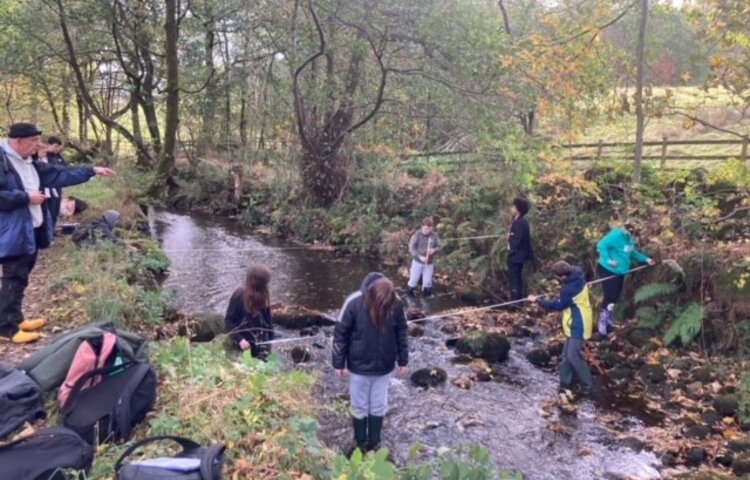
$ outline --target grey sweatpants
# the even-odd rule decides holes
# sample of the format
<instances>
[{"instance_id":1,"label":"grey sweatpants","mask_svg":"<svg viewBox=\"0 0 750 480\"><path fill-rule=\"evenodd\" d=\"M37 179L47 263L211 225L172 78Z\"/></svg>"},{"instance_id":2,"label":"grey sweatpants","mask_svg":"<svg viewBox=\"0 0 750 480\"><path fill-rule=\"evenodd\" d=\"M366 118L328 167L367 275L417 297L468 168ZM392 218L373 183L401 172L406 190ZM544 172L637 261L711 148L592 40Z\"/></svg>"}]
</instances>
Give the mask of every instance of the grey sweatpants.
<instances>
[{"instance_id":1,"label":"grey sweatpants","mask_svg":"<svg viewBox=\"0 0 750 480\"><path fill-rule=\"evenodd\" d=\"M352 416L359 419L365 418L369 415L382 417L385 416L388 399L388 388L392 373L380 376L358 375L351 372L349 388Z\"/></svg>"},{"instance_id":2,"label":"grey sweatpants","mask_svg":"<svg viewBox=\"0 0 750 480\"><path fill-rule=\"evenodd\" d=\"M432 283L434 271L434 264L425 264L413 259L410 268L410 278L408 282L408 288L415 288L418 284L421 277L423 289L432 287Z\"/></svg>"},{"instance_id":3,"label":"grey sweatpants","mask_svg":"<svg viewBox=\"0 0 750 480\"><path fill-rule=\"evenodd\" d=\"M573 377L574 373L584 390L591 390L593 386L592 376L583 356L583 348L585 341L580 339L568 338L564 345L562 356L562 361L559 367L560 386L564 388L572 387Z\"/></svg>"}]
</instances>

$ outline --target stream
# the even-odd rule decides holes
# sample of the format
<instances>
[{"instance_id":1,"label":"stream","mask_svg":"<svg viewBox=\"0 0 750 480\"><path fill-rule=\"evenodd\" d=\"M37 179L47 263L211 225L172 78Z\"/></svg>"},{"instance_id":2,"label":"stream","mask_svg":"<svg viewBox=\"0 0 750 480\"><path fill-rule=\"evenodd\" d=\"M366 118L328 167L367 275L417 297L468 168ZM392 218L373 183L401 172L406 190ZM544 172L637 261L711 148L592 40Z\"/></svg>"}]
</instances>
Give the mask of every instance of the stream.
<instances>
[{"instance_id":1,"label":"stream","mask_svg":"<svg viewBox=\"0 0 750 480\"><path fill-rule=\"evenodd\" d=\"M384 444L397 464L407 464L410 446L416 442L422 444L421 458L434 458L441 450L482 445L489 451L491 460L506 469L518 471L531 480L646 479L659 478L659 460L650 452L637 453L619 443L616 437L597 422L596 416L607 412L590 401L581 401L577 417L560 417L556 430L548 428L551 421L540 414L544 401L556 395L557 379L555 369L540 369L527 362L524 352L533 348L533 339L513 338L510 358L501 365L500 381L475 384L467 390L454 386L450 380L469 376L470 366L452 364L453 352L444 345L449 336L439 330L439 320L426 323L424 336L410 339L410 371L429 366L440 367L448 373L448 382L441 387L425 390L413 387L408 378L393 378L390 390L389 409L384 428ZM172 263L171 272L163 287L176 293L179 306L187 311L214 311L223 314L230 296L243 279L246 267L253 263L264 263L273 273L271 288L272 301L335 313L350 292L359 288L362 279L369 271L382 270L399 284L406 283L395 267L383 268L374 260L337 256L335 252L298 248L271 238L260 237L233 221L209 216L156 211L151 214L152 234L161 243ZM320 349L313 349L313 361L295 366L288 360L290 368L301 368L318 374L317 403L329 407L347 396L348 383L335 378L330 367L330 327ZM345 409L322 408L320 438L330 447L343 450L351 443L351 425ZM434 313L462 305L459 299L447 292L440 293L423 308ZM626 417L624 429L633 431L643 427L641 420ZM292 345L282 344L274 347L284 358ZM297 336L297 331L281 331L282 336Z\"/></svg>"}]
</instances>

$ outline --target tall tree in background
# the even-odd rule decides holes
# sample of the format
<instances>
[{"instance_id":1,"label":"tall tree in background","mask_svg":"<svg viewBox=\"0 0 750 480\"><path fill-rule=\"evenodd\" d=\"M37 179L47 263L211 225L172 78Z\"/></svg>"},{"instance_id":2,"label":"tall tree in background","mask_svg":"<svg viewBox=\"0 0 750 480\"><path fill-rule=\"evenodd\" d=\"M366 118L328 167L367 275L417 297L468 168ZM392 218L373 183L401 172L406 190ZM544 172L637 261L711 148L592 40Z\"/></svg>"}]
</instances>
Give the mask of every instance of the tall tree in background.
<instances>
[{"instance_id":1,"label":"tall tree in background","mask_svg":"<svg viewBox=\"0 0 750 480\"><path fill-rule=\"evenodd\" d=\"M634 173L634 183L639 184L641 180L642 160L645 123L645 117L643 105L643 94L645 62L644 58L648 12L648 0L641 0L641 9L639 19L639 27L637 40L635 62L636 60L636 90L635 95L636 121L635 144Z\"/></svg>"},{"instance_id":2,"label":"tall tree in background","mask_svg":"<svg viewBox=\"0 0 750 480\"><path fill-rule=\"evenodd\" d=\"M175 186L172 178L175 161L175 154L177 134L179 126L179 98L180 94L178 45L179 35L179 21L178 0L166 0L165 22L164 26L165 36L166 84L166 109L164 131L164 142L157 169L157 180L152 188L159 188L162 181L171 189Z\"/></svg>"}]
</instances>

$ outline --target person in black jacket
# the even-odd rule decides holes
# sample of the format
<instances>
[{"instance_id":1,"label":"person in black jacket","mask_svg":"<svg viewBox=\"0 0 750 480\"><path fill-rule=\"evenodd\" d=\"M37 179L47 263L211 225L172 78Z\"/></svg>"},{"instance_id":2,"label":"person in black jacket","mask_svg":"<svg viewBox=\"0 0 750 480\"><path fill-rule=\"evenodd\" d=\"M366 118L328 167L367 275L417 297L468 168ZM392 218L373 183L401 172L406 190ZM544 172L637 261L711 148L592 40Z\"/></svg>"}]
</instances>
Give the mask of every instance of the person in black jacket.
<instances>
[{"instance_id":1,"label":"person in black jacket","mask_svg":"<svg viewBox=\"0 0 750 480\"><path fill-rule=\"evenodd\" d=\"M523 278L523 267L525 262L534 260L529 223L525 217L531 207L527 199L519 198L514 199L511 209L512 223L510 233L508 239L509 248L507 258L508 275L511 288L511 300L519 300L524 297Z\"/></svg>"},{"instance_id":2,"label":"person in black jacket","mask_svg":"<svg viewBox=\"0 0 750 480\"><path fill-rule=\"evenodd\" d=\"M225 330L237 346L243 351L250 349L252 357L265 359L270 352L270 346L257 344L274 339L274 330L271 316L269 287L271 276L269 269L261 265L255 265L248 268L244 284L233 293L225 316Z\"/></svg>"},{"instance_id":3,"label":"person in black jacket","mask_svg":"<svg viewBox=\"0 0 750 480\"><path fill-rule=\"evenodd\" d=\"M62 156L63 144L62 140L60 138L53 136L49 136L47 140L46 157L47 163L58 166L63 167L67 166L67 164ZM63 192L62 188L51 189L51 194L48 200L48 206L52 219L53 226L55 228L60 214Z\"/></svg>"},{"instance_id":4,"label":"person in black jacket","mask_svg":"<svg viewBox=\"0 0 750 480\"><path fill-rule=\"evenodd\" d=\"M350 399L355 441L360 450L377 450L380 444L382 427L388 401L388 387L394 368L398 365L398 376L405 374L408 361L408 345L407 326L402 302L396 294L393 283L381 273L373 272L364 279L360 291L348 296L334 331L332 363L337 376L342 379L347 369L350 373Z\"/></svg>"}]
</instances>

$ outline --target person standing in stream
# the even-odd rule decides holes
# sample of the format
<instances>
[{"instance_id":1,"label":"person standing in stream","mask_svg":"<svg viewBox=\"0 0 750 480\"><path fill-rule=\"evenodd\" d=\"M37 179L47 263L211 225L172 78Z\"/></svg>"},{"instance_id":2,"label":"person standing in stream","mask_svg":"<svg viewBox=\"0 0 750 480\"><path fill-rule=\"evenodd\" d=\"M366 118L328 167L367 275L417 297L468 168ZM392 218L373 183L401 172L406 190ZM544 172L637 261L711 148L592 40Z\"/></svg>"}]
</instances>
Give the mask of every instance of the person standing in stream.
<instances>
[{"instance_id":1,"label":"person standing in stream","mask_svg":"<svg viewBox=\"0 0 750 480\"><path fill-rule=\"evenodd\" d=\"M348 369L350 376L349 388L352 420L356 445L362 452L376 450L380 447L382 426L388 403L388 388L393 371L397 368L399 377L405 374L408 363L408 344L407 325L403 305L396 293L393 283L381 273L373 272L366 276L359 291L347 298L334 330L332 357L332 364L338 378L343 378Z\"/></svg>"},{"instance_id":2,"label":"person standing in stream","mask_svg":"<svg viewBox=\"0 0 750 480\"><path fill-rule=\"evenodd\" d=\"M589 290L585 281L582 269L577 266L572 266L564 261L559 261L552 265L551 270L555 277L562 281L563 285L558 299L552 300L543 300L534 295L528 296L528 300L536 303L543 308L548 310L563 311L562 328L566 339L559 368L560 390L570 389L573 384L574 373L580 382L582 395L590 395L593 390L593 382L591 373L583 354L584 343L592 336L593 324L593 313L590 301Z\"/></svg>"},{"instance_id":3,"label":"person standing in stream","mask_svg":"<svg viewBox=\"0 0 750 480\"><path fill-rule=\"evenodd\" d=\"M524 297L523 274L523 268L525 263L535 260L532 245L530 227L528 222L525 216L531 208L528 200L519 197L514 199L511 211L512 223L508 239L508 249L507 262L508 274L511 290L511 300L520 300Z\"/></svg>"},{"instance_id":4,"label":"person standing in stream","mask_svg":"<svg viewBox=\"0 0 750 480\"><path fill-rule=\"evenodd\" d=\"M633 261L655 265L655 261L638 250L636 241L639 231L634 221L627 221L622 228L614 228L598 242L597 247L599 258L597 269L598 276L601 280L604 297L600 309L598 321L598 331L600 335L605 336L615 327L614 318L615 305L619 300L623 289L625 276L631 269L631 265Z\"/></svg>"},{"instance_id":5,"label":"person standing in stream","mask_svg":"<svg viewBox=\"0 0 750 480\"><path fill-rule=\"evenodd\" d=\"M422 222L422 227L412 235L408 244L409 252L412 258L410 269L410 277L407 285L408 289L408 295L413 296L421 277L423 292L426 298L432 295L432 291L434 271L434 256L439 252L442 247L441 243L437 234L434 230L434 223L432 217L427 217Z\"/></svg>"}]
</instances>

